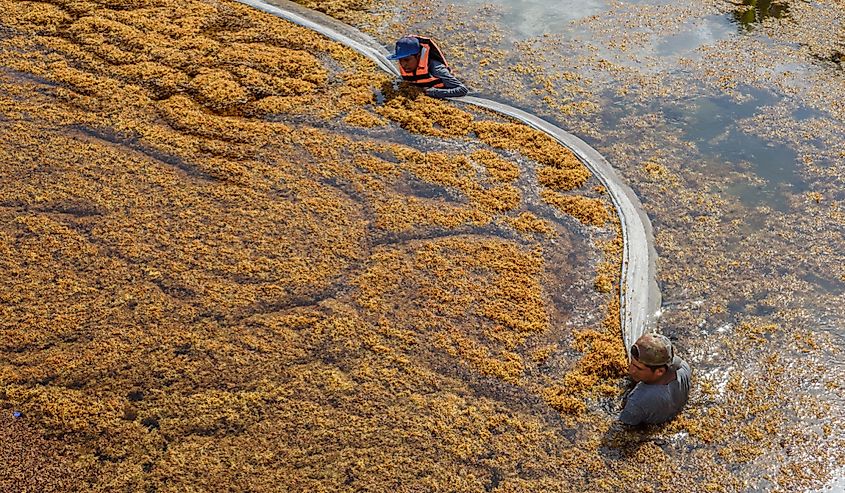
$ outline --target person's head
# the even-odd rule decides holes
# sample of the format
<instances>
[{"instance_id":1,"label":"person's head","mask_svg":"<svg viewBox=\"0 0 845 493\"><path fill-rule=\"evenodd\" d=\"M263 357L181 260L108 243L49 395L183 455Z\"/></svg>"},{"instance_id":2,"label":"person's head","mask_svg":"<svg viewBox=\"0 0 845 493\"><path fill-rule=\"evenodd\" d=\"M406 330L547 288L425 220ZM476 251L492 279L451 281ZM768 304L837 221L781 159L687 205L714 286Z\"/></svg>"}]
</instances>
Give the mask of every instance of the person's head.
<instances>
[{"instance_id":1,"label":"person's head","mask_svg":"<svg viewBox=\"0 0 845 493\"><path fill-rule=\"evenodd\" d=\"M628 369L629 374L635 381L650 384L660 381L669 369L669 364L675 359L671 341L663 335L648 333L638 338L631 348L631 357Z\"/></svg>"},{"instance_id":2,"label":"person's head","mask_svg":"<svg viewBox=\"0 0 845 493\"><path fill-rule=\"evenodd\" d=\"M411 72L416 70L418 66L420 58L421 46L417 38L409 36L398 39L395 46L395 52L387 57L389 60L398 60L404 71Z\"/></svg>"}]
</instances>

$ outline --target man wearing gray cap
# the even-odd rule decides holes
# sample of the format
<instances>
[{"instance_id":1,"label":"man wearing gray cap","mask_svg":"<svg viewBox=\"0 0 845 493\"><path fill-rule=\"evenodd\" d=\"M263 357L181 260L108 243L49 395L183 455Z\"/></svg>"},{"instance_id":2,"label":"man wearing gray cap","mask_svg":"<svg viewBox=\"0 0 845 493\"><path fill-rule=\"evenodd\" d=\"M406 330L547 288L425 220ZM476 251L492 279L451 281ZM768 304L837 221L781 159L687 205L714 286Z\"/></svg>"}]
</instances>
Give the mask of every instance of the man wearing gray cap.
<instances>
[{"instance_id":1,"label":"man wearing gray cap","mask_svg":"<svg viewBox=\"0 0 845 493\"><path fill-rule=\"evenodd\" d=\"M691 368L685 361L675 355L671 341L663 335L648 333L641 336L631 347L631 357L628 369L628 373L634 381L638 382L629 395L619 419L625 425L658 424L671 420L687 402L690 388Z\"/></svg>"},{"instance_id":2,"label":"man wearing gray cap","mask_svg":"<svg viewBox=\"0 0 845 493\"><path fill-rule=\"evenodd\" d=\"M397 40L395 47L395 52L387 57L390 60L398 60L402 78L412 84L423 87L426 95L437 98L458 97L466 95L468 91L465 85L453 76L442 52L433 39L417 35L408 35Z\"/></svg>"}]
</instances>

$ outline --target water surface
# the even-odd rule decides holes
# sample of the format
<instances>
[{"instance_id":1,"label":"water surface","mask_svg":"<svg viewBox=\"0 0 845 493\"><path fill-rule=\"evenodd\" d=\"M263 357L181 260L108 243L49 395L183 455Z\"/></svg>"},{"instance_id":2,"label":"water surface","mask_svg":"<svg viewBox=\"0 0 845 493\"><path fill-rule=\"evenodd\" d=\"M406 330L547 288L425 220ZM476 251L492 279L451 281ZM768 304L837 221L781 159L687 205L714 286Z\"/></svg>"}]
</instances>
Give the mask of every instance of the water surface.
<instances>
[{"instance_id":1,"label":"water surface","mask_svg":"<svg viewBox=\"0 0 845 493\"><path fill-rule=\"evenodd\" d=\"M796 376L795 400L783 405L792 410L783 429L803 428L801 395L818 395L831 406L831 413L816 419L833 427L821 438L802 446L805 454L831 450L843 434L837 423L845 413L836 388L845 371L841 354L845 332L843 249L845 234L841 185L845 167L845 111L831 102L845 99L843 72L833 63L822 63L831 48L817 34L841 24L843 14L806 3L746 1L739 5L725 2L480 1L448 2L422 16L406 18L411 30L430 33L443 41L459 75L486 96L532 111L577 134L606 156L639 195L654 224L665 309L661 330L676 339L702 373L754 379L774 371L764 362L774 357L789 370L819 364L815 384ZM753 326L768 327L750 353L727 355L732 340L745 337ZM790 464L790 454L773 445L762 454L773 464ZM736 470L769 475L771 466L755 461L737 463ZM745 491L768 491L773 483L761 479ZM398 2L412 12L415 1Z\"/></svg>"}]
</instances>

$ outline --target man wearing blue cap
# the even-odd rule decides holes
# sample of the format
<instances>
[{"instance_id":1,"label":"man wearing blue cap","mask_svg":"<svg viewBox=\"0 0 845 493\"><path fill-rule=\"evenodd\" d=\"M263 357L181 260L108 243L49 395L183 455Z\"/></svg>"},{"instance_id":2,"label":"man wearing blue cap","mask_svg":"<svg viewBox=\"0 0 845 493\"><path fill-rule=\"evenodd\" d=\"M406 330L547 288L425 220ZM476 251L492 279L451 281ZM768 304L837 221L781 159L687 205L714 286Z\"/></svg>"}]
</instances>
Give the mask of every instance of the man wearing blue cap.
<instances>
[{"instance_id":1,"label":"man wearing blue cap","mask_svg":"<svg viewBox=\"0 0 845 493\"><path fill-rule=\"evenodd\" d=\"M453 76L442 52L433 39L415 35L408 35L396 41L395 50L387 59L399 61L401 75L404 80L415 85L424 87L426 95L437 98L461 97L467 94L468 90L458 79Z\"/></svg>"}]
</instances>

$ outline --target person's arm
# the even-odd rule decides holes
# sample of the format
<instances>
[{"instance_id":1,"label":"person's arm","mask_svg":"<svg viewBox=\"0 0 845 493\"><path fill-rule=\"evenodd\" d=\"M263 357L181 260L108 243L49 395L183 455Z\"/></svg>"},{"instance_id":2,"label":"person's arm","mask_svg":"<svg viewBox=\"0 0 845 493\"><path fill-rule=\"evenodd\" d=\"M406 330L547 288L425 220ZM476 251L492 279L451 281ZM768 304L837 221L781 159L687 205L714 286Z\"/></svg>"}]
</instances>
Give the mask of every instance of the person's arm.
<instances>
[{"instance_id":1,"label":"person's arm","mask_svg":"<svg viewBox=\"0 0 845 493\"><path fill-rule=\"evenodd\" d=\"M465 96L468 92L467 87L451 74L450 71L444 64L434 61L431 62L430 73L441 80L445 87L443 88L429 88L425 90L426 95L436 98L459 97Z\"/></svg>"}]
</instances>

